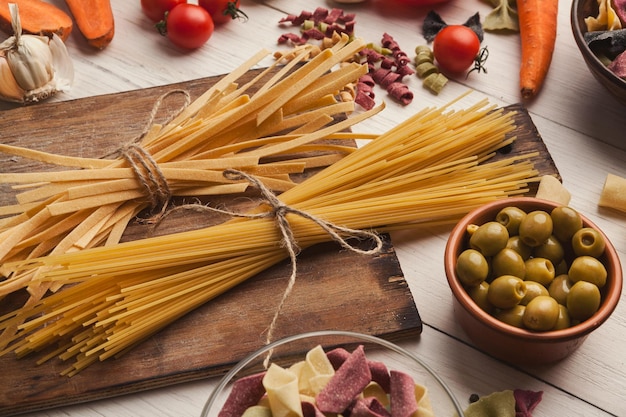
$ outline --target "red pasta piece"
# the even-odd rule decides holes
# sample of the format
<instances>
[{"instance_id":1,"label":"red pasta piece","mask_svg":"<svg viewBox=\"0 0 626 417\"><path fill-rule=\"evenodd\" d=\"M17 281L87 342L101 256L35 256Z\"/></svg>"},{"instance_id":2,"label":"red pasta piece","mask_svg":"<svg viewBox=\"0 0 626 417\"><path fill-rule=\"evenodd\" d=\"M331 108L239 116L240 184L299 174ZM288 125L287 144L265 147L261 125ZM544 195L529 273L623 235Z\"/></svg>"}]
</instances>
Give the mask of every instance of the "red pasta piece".
<instances>
[{"instance_id":1,"label":"red pasta piece","mask_svg":"<svg viewBox=\"0 0 626 417\"><path fill-rule=\"evenodd\" d=\"M616 74L620 78L626 79L626 52L623 52L617 56L608 66L609 69Z\"/></svg>"},{"instance_id":2,"label":"red pasta piece","mask_svg":"<svg viewBox=\"0 0 626 417\"><path fill-rule=\"evenodd\" d=\"M262 372L237 379L233 386L228 397L218 415L218 417L241 417L248 408L257 404L266 392L262 382L265 372Z\"/></svg>"},{"instance_id":3,"label":"red pasta piece","mask_svg":"<svg viewBox=\"0 0 626 417\"><path fill-rule=\"evenodd\" d=\"M363 346L358 346L342 364L336 371L322 391L317 394L316 399L316 403L320 411L324 413L341 413L348 408L355 399L363 390L371 380L372 376L365 355Z\"/></svg>"},{"instance_id":4,"label":"red pasta piece","mask_svg":"<svg viewBox=\"0 0 626 417\"><path fill-rule=\"evenodd\" d=\"M346 349L342 348L335 348L335 349L328 351L326 355L331 364L335 370L339 369L340 367L350 355L350 354Z\"/></svg>"},{"instance_id":5,"label":"red pasta piece","mask_svg":"<svg viewBox=\"0 0 626 417\"><path fill-rule=\"evenodd\" d=\"M350 410L349 415L351 417L391 417L391 414L389 412L380 401L373 397L369 397L367 398L360 398L356 400Z\"/></svg>"},{"instance_id":6,"label":"red pasta piece","mask_svg":"<svg viewBox=\"0 0 626 417\"><path fill-rule=\"evenodd\" d=\"M399 74L403 77L405 76L409 76L415 73L415 71L408 65L405 65L397 67L395 72Z\"/></svg>"},{"instance_id":7,"label":"red pasta piece","mask_svg":"<svg viewBox=\"0 0 626 417\"><path fill-rule=\"evenodd\" d=\"M300 26L304 21L309 20L313 17L313 13L306 11L302 11L298 16L290 14L280 20L279 19L279 23L291 23L291 25L296 26Z\"/></svg>"},{"instance_id":8,"label":"red pasta piece","mask_svg":"<svg viewBox=\"0 0 626 417\"><path fill-rule=\"evenodd\" d=\"M515 400L516 417L532 417L532 412L536 407L542 399L543 393L542 391L535 392L533 391L519 389L515 389L513 393Z\"/></svg>"},{"instance_id":9,"label":"red pasta piece","mask_svg":"<svg viewBox=\"0 0 626 417\"><path fill-rule=\"evenodd\" d=\"M383 68L379 68L372 73L372 77L377 84L386 89L392 84L397 82L400 80L401 76L389 69Z\"/></svg>"},{"instance_id":10,"label":"red pasta piece","mask_svg":"<svg viewBox=\"0 0 626 417\"><path fill-rule=\"evenodd\" d=\"M358 83L367 85L372 88L375 86L375 82L371 75L372 74L364 74L359 78Z\"/></svg>"},{"instance_id":11,"label":"red pasta piece","mask_svg":"<svg viewBox=\"0 0 626 417\"><path fill-rule=\"evenodd\" d=\"M418 407L417 401L415 397L415 382L411 376L402 372L392 370L390 373L390 409L392 417L410 417L417 411Z\"/></svg>"},{"instance_id":12,"label":"red pasta piece","mask_svg":"<svg viewBox=\"0 0 626 417\"><path fill-rule=\"evenodd\" d=\"M343 14L343 10L337 8L333 8L328 14L324 21L325 22L330 24L338 22Z\"/></svg>"},{"instance_id":13,"label":"red pasta piece","mask_svg":"<svg viewBox=\"0 0 626 417\"><path fill-rule=\"evenodd\" d=\"M306 43L306 39L294 33L285 33L280 36L278 40L278 44L281 44L292 43L296 45L301 45Z\"/></svg>"},{"instance_id":14,"label":"red pasta piece","mask_svg":"<svg viewBox=\"0 0 626 417\"><path fill-rule=\"evenodd\" d=\"M408 86L400 82L396 82L391 84L387 87L387 91L391 96L393 98L402 104L407 105L411 103L414 97L413 93L410 90Z\"/></svg>"},{"instance_id":15,"label":"red pasta piece","mask_svg":"<svg viewBox=\"0 0 626 417\"><path fill-rule=\"evenodd\" d=\"M320 31L320 30L316 28L312 28L304 31L303 32L302 37L308 40L309 39L322 40L325 36L325 34Z\"/></svg>"},{"instance_id":16,"label":"red pasta piece","mask_svg":"<svg viewBox=\"0 0 626 417\"><path fill-rule=\"evenodd\" d=\"M329 13L328 9L327 9L323 7L317 7L314 11L312 15L312 18L316 23L321 22L325 20Z\"/></svg>"},{"instance_id":17,"label":"red pasta piece","mask_svg":"<svg viewBox=\"0 0 626 417\"><path fill-rule=\"evenodd\" d=\"M313 404L309 402L305 401L304 400L301 404L303 415L303 417L325 417L325 415Z\"/></svg>"},{"instance_id":18,"label":"red pasta piece","mask_svg":"<svg viewBox=\"0 0 626 417\"><path fill-rule=\"evenodd\" d=\"M360 55L365 57L367 63L376 63L382 60L383 56L382 54L370 48L365 48L359 52Z\"/></svg>"}]
</instances>

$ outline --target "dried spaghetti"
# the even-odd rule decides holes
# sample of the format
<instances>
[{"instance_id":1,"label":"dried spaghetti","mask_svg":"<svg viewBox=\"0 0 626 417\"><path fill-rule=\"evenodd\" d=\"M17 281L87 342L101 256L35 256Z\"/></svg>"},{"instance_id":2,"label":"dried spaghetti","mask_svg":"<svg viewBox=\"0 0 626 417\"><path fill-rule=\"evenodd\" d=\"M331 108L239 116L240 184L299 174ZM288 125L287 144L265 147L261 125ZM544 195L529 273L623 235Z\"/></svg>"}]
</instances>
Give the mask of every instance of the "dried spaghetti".
<instances>
[{"instance_id":1,"label":"dried spaghetti","mask_svg":"<svg viewBox=\"0 0 626 417\"><path fill-rule=\"evenodd\" d=\"M108 246L6 263L3 267L16 274L36 271L35 280L43 284L67 287L31 306L17 310L0 318L1 327L19 327L4 353L12 351L21 356L59 345L57 349L40 360L56 357L75 361L63 373L73 375L95 362L119 355L185 314L285 258L288 253L276 243L282 238L271 217L257 218L235 218L213 227ZM513 115L483 101L461 110L452 110L451 106L425 109L314 176L282 193L279 198L284 204L335 224L355 229L372 229L383 231L427 225L452 223L473 208L492 200L527 192L527 184L539 180L528 155L497 161L489 161L496 150L513 142L507 137L515 129ZM288 213L289 224L299 246L304 248L330 239L318 224ZM276 143L250 152L283 151L283 143ZM261 203L254 213L268 208Z\"/></svg>"}]
</instances>

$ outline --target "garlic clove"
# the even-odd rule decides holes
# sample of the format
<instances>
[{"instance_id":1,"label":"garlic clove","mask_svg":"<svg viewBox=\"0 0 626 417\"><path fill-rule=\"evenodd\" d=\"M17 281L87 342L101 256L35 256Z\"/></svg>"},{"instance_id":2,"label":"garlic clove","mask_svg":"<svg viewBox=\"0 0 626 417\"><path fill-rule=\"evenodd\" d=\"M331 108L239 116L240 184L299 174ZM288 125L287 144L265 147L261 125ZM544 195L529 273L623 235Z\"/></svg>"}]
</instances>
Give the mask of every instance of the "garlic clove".
<instances>
[{"instance_id":1,"label":"garlic clove","mask_svg":"<svg viewBox=\"0 0 626 417\"><path fill-rule=\"evenodd\" d=\"M73 64L66 47L60 36L54 34L49 45L52 52L53 65L54 69L54 77L56 84L56 89L59 91L68 91L73 83L74 79L74 69Z\"/></svg>"},{"instance_id":2,"label":"garlic clove","mask_svg":"<svg viewBox=\"0 0 626 417\"><path fill-rule=\"evenodd\" d=\"M0 59L0 95L5 101L22 102L24 101L25 90L20 87L15 79L6 59L3 55Z\"/></svg>"},{"instance_id":3,"label":"garlic clove","mask_svg":"<svg viewBox=\"0 0 626 417\"><path fill-rule=\"evenodd\" d=\"M15 34L0 44L0 56L4 61L2 68L3 74L10 74L0 81L0 99L25 103L36 102L47 98L55 94L59 91L67 91L73 82L74 76L73 63L61 38L54 34L51 38L45 36L22 34L17 4L10 3L9 6L12 18L12 23ZM20 99L15 99L21 88L22 92Z\"/></svg>"}]
</instances>

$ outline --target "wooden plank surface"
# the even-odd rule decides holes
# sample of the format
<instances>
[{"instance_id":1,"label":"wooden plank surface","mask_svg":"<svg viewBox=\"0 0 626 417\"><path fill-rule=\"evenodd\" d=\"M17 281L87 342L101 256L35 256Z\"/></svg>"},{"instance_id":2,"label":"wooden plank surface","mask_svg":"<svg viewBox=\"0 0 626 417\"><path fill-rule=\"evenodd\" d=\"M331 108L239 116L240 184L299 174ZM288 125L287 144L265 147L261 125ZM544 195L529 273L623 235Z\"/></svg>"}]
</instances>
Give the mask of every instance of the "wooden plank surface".
<instances>
[{"instance_id":1,"label":"wooden plank surface","mask_svg":"<svg viewBox=\"0 0 626 417\"><path fill-rule=\"evenodd\" d=\"M291 265L284 262L266 271L181 319L119 359L95 364L71 379L58 374L69 365L56 359L37 367L35 356L18 360L10 354L0 357L0 415L10 415L124 394L221 374L242 358L264 344L266 331L286 287ZM327 329L342 329L376 335L392 340L405 337L417 337L421 332L421 320L391 244L386 236L385 249L379 256L368 257L342 250L334 244L319 245L303 251L298 258L298 280L285 306L274 334L274 339L307 331ZM173 85L53 104L47 104L5 111L0 120L0 142L62 154L97 157L109 154L141 132L154 103L161 94L172 89L185 88L194 99L217 80L209 78ZM138 222L131 222L123 240L133 240L156 234L172 233L205 226L215 220L202 214L185 211L171 215L156 230ZM20 158L0 155L0 172L29 172L54 168ZM13 294L0 302L0 315L23 302L24 294ZM7 185L0 192L0 204L12 204L14 192ZM171 112L181 104L175 99L168 101ZM168 110L167 106L157 116L165 118Z\"/></svg>"},{"instance_id":2,"label":"wooden plank surface","mask_svg":"<svg viewBox=\"0 0 626 417\"><path fill-rule=\"evenodd\" d=\"M122 358L94 365L72 378L58 376L67 364L54 360L40 366L35 365L36 358L15 359L11 354L0 358L0 415L11 415L124 394L221 374L237 361L263 344L265 333L284 290L290 269L288 263L280 263L183 318L138 346ZM391 243L387 239L384 251L379 256L365 257L341 250L333 243L316 246L305 251L298 257L298 281L282 313L274 338L311 330L342 329L376 335L392 340L421 334L421 320ZM99 157L109 154L141 132L154 102L164 92L177 88L186 88L194 98L216 81L214 77L173 85L4 111L0 120L0 142L58 153L90 157ZM518 140L506 153L515 154L539 151L535 163L540 172L558 176L558 171L527 113L518 105L509 108L516 111ZM157 233L171 233L203 226L208 220L201 214L189 212L169 219ZM0 172L26 172L50 168L34 162L0 154ZM147 226L134 222L129 225L124 240L138 239L153 233ZM6 186L0 190L0 204L12 204L13 192ZM0 313L21 301L19 293L2 301ZM173 100L170 111L180 105Z\"/></svg>"}]
</instances>

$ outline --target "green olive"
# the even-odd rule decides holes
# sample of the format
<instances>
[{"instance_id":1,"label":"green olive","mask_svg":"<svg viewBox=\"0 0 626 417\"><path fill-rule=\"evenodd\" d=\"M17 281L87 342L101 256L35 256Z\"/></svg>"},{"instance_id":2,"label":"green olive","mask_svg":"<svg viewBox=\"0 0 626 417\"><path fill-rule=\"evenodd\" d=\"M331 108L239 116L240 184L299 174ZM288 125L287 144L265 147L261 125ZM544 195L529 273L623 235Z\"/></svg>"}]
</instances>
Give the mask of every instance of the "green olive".
<instances>
[{"instance_id":1,"label":"green olive","mask_svg":"<svg viewBox=\"0 0 626 417\"><path fill-rule=\"evenodd\" d=\"M525 279L538 282L547 287L555 277L555 269L551 261L545 258L532 258L525 261L526 272Z\"/></svg>"},{"instance_id":2,"label":"green olive","mask_svg":"<svg viewBox=\"0 0 626 417\"><path fill-rule=\"evenodd\" d=\"M520 302L521 305L526 305L534 298L538 296L549 296L549 293L545 286L535 281L530 281L525 281L526 289L526 293Z\"/></svg>"},{"instance_id":3,"label":"green olive","mask_svg":"<svg viewBox=\"0 0 626 417\"><path fill-rule=\"evenodd\" d=\"M523 317L526 306L522 305L517 305L511 308L503 310L499 310L494 316L494 317L503 322L510 325L520 328L524 328Z\"/></svg>"},{"instance_id":4,"label":"green olive","mask_svg":"<svg viewBox=\"0 0 626 417\"><path fill-rule=\"evenodd\" d=\"M533 256L543 258L549 259L553 265L559 265L564 258L565 251L562 245L558 239L553 235L552 235L542 244L534 248Z\"/></svg>"},{"instance_id":5,"label":"green olive","mask_svg":"<svg viewBox=\"0 0 626 417\"><path fill-rule=\"evenodd\" d=\"M601 300L601 295L597 286L587 281L577 281L571 288L567 300L566 306L572 319L583 321L592 316L599 308Z\"/></svg>"},{"instance_id":6,"label":"green olive","mask_svg":"<svg viewBox=\"0 0 626 417\"><path fill-rule=\"evenodd\" d=\"M483 255L478 251L474 249L467 249L461 253L457 259L455 270L458 277L462 284L466 286L474 286L479 284L487 278L489 271L489 264Z\"/></svg>"},{"instance_id":7,"label":"green olive","mask_svg":"<svg viewBox=\"0 0 626 417\"><path fill-rule=\"evenodd\" d=\"M493 256L506 246L509 236L507 229L501 224L495 221L491 221L477 227L479 228L471 235L469 243L471 248L475 249L481 252L484 256L489 257Z\"/></svg>"},{"instance_id":8,"label":"green olive","mask_svg":"<svg viewBox=\"0 0 626 417\"><path fill-rule=\"evenodd\" d=\"M586 255L598 258L603 254L606 246L605 240L600 232L592 228L586 227L577 231L571 239L572 248L575 254L578 256Z\"/></svg>"},{"instance_id":9,"label":"green olive","mask_svg":"<svg viewBox=\"0 0 626 417\"><path fill-rule=\"evenodd\" d=\"M493 305L489 301L487 297L489 287L489 283L483 280L479 285L473 286L467 289L468 294L477 305L483 310L490 313L494 310Z\"/></svg>"},{"instance_id":10,"label":"green olive","mask_svg":"<svg viewBox=\"0 0 626 417\"><path fill-rule=\"evenodd\" d=\"M523 318L523 320L525 327L531 330L544 331L552 329L557 322L559 315L559 305L551 296L538 296L531 300L526 307Z\"/></svg>"},{"instance_id":11,"label":"green olive","mask_svg":"<svg viewBox=\"0 0 626 417\"><path fill-rule=\"evenodd\" d=\"M559 304L559 315L556 323L552 330L559 330L568 328L571 326L571 322L567 308L565 305Z\"/></svg>"},{"instance_id":12,"label":"green olive","mask_svg":"<svg viewBox=\"0 0 626 417\"><path fill-rule=\"evenodd\" d=\"M567 206L561 206L552 210L551 215L553 223L553 233L562 243L569 242L572 237L583 225L581 216L577 211Z\"/></svg>"},{"instance_id":13,"label":"green olive","mask_svg":"<svg viewBox=\"0 0 626 417\"><path fill-rule=\"evenodd\" d=\"M559 264L555 265L555 274L556 276L564 274L567 274L569 269L569 266L566 260L564 258Z\"/></svg>"},{"instance_id":14,"label":"green olive","mask_svg":"<svg viewBox=\"0 0 626 417\"><path fill-rule=\"evenodd\" d=\"M523 242L521 240L519 236L512 236L508 239L506 247L510 248L514 250L520 254L525 261L530 258L532 253L532 249L527 245Z\"/></svg>"},{"instance_id":15,"label":"green olive","mask_svg":"<svg viewBox=\"0 0 626 417\"><path fill-rule=\"evenodd\" d=\"M512 249L508 248L504 248L493 257L491 261L492 273L495 278L502 275L513 275L523 279L525 275L525 262L519 253Z\"/></svg>"},{"instance_id":16,"label":"green olive","mask_svg":"<svg viewBox=\"0 0 626 417\"><path fill-rule=\"evenodd\" d=\"M523 242L532 247L538 246L544 243L553 233L553 223L551 217L546 211L537 210L528 213L522 221L519 227L519 236Z\"/></svg>"},{"instance_id":17,"label":"green olive","mask_svg":"<svg viewBox=\"0 0 626 417\"><path fill-rule=\"evenodd\" d=\"M601 289L606 284L607 272L601 261L591 256L582 255L574 259L569 268L568 275L573 284L579 281L587 281L592 283Z\"/></svg>"},{"instance_id":18,"label":"green olive","mask_svg":"<svg viewBox=\"0 0 626 417\"><path fill-rule=\"evenodd\" d=\"M506 227L508 231L510 236L517 235L521 221L526 216L526 212L521 209L513 206L509 206L502 209L496 216L496 221L500 223Z\"/></svg>"},{"instance_id":19,"label":"green olive","mask_svg":"<svg viewBox=\"0 0 626 417\"><path fill-rule=\"evenodd\" d=\"M510 275L504 275L494 279L489 286L488 294L487 294L489 302L494 306L501 309L507 309L511 308L519 303L526 293L526 289L524 281L517 277Z\"/></svg>"},{"instance_id":20,"label":"green olive","mask_svg":"<svg viewBox=\"0 0 626 417\"><path fill-rule=\"evenodd\" d=\"M558 303L562 305L566 305L567 295L569 294L571 286L571 282L567 274L560 274L555 277L550 284L548 288L549 295L555 299Z\"/></svg>"}]
</instances>

